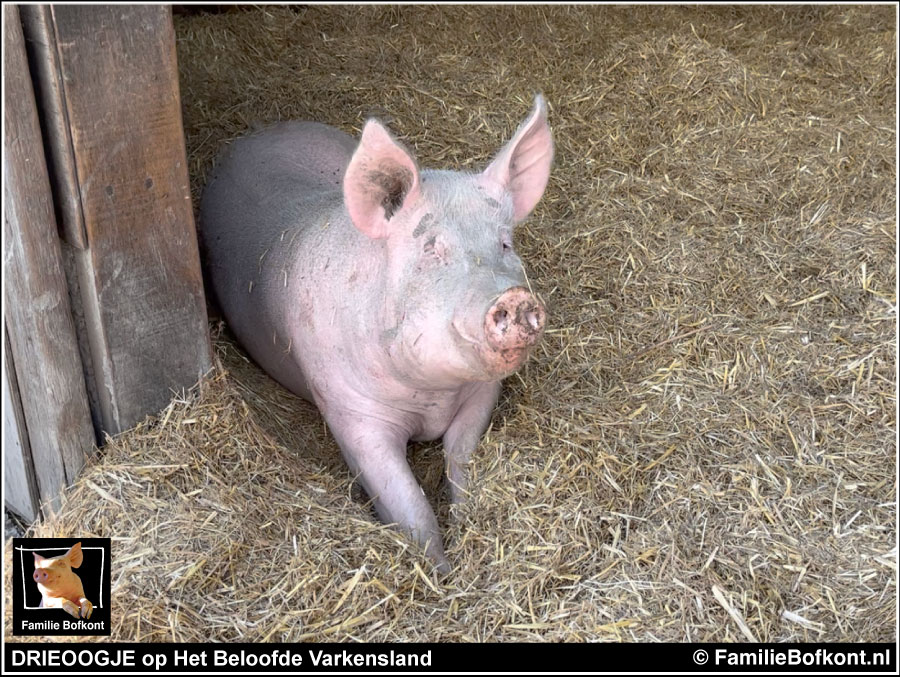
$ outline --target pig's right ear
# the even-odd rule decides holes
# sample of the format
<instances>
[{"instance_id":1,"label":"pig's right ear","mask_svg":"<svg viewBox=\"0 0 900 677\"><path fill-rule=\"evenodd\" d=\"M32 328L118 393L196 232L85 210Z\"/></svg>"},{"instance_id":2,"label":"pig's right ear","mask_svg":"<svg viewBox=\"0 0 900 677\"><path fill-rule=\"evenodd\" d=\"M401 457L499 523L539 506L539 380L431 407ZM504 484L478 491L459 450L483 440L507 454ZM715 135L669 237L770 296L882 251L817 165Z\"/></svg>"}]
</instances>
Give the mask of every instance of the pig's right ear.
<instances>
[{"instance_id":1,"label":"pig's right ear","mask_svg":"<svg viewBox=\"0 0 900 677\"><path fill-rule=\"evenodd\" d=\"M40 567L44 559L43 557L36 552L33 553L34 559L34 565L36 568Z\"/></svg>"},{"instance_id":2,"label":"pig's right ear","mask_svg":"<svg viewBox=\"0 0 900 677\"><path fill-rule=\"evenodd\" d=\"M68 552L63 557L68 560L71 568L79 568L83 561L83 553L81 549L81 543L78 542L70 548Z\"/></svg>"},{"instance_id":3,"label":"pig's right ear","mask_svg":"<svg viewBox=\"0 0 900 677\"><path fill-rule=\"evenodd\" d=\"M377 120L369 120L364 127L360 142L349 163L343 181L344 200L352 221L356 228L371 238L383 238L390 234L392 217L415 200L420 191L419 171L413 158Z\"/></svg>"}]
</instances>

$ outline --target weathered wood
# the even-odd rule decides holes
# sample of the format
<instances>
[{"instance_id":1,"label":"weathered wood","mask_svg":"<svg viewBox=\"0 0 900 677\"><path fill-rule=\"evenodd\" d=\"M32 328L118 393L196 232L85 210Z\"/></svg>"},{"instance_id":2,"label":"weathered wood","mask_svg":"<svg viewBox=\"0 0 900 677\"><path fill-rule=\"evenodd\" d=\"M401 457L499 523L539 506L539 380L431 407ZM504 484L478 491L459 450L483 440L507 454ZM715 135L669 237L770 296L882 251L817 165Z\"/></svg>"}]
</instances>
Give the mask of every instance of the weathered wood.
<instances>
[{"instance_id":1,"label":"weathered wood","mask_svg":"<svg viewBox=\"0 0 900 677\"><path fill-rule=\"evenodd\" d=\"M64 240L60 240L63 267L69 287L69 295L79 354L81 361L91 417L96 439L101 442L104 440L104 431L97 388L103 384L96 379L93 364L93 357L85 318L79 279L77 249Z\"/></svg>"},{"instance_id":2,"label":"weathered wood","mask_svg":"<svg viewBox=\"0 0 900 677\"><path fill-rule=\"evenodd\" d=\"M48 5L23 5L19 7L29 60L38 103L38 110L48 162L48 169L61 237L70 244L82 249L88 245L79 196L76 172L68 123L63 107L65 86L59 68L59 61L50 8Z\"/></svg>"},{"instance_id":3,"label":"weathered wood","mask_svg":"<svg viewBox=\"0 0 900 677\"><path fill-rule=\"evenodd\" d=\"M4 455L4 502L7 508L29 522L33 521L38 515L38 493L24 419L19 396L12 356L5 327L4 328L4 358L2 362L3 433Z\"/></svg>"},{"instance_id":4,"label":"weathered wood","mask_svg":"<svg viewBox=\"0 0 900 677\"><path fill-rule=\"evenodd\" d=\"M95 442L89 414L83 376L77 348L66 281L61 262L59 242L37 115L17 6L4 5L4 24L4 205L5 323L41 502L50 500L55 503L61 488L73 480Z\"/></svg>"},{"instance_id":5,"label":"weathered wood","mask_svg":"<svg viewBox=\"0 0 900 677\"><path fill-rule=\"evenodd\" d=\"M56 55L61 86L42 89L46 95L63 97L56 107L44 103L44 114L64 116L71 141L71 154L87 247L74 253L80 309L90 346L93 379L89 386L98 399L103 430L115 434L167 405L174 390L191 386L212 366L203 285L191 203L180 106L173 25L170 10L165 6L110 5L50 5L47 10L48 29L42 33L56 41L46 52Z\"/></svg>"}]
</instances>

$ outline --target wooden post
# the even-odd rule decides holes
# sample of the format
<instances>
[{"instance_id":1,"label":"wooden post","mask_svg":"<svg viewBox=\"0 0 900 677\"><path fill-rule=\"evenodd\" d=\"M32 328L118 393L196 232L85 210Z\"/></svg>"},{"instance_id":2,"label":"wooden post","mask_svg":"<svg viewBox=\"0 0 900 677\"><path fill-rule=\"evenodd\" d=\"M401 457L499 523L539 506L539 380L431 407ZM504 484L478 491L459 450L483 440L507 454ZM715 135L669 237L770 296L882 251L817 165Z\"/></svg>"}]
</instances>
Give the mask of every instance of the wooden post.
<instances>
[{"instance_id":1,"label":"wooden post","mask_svg":"<svg viewBox=\"0 0 900 677\"><path fill-rule=\"evenodd\" d=\"M28 464L31 460L39 496L19 502L24 509L38 501L55 501L61 488L72 481L95 443L61 255L41 136L17 6L5 5L4 10L4 152L4 201L5 329L9 339L9 353L4 360L4 397L9 396L10 411L4 407L4 416L15 422L15 438L6 438L21 453L30 453L30 458L16 465L13 452L5 469L16 489L27 494L32 483Z\"/></svg>"},{"instance_id":2,"label":"wooden post","mask_svg":"<svg viewBox=\"0 0 900 677\"><path fill-rule=\"evenodd\" d=\"M206 308L192 208L182 125L171 8L160 5L51 5L22 7L40 99L45 133L66 245L71 247L73 300L86 360L91 401L98 403L100 428L113 435L166 406L175 390L192 386L211 366Z\"/></svg>"}]
</instances>

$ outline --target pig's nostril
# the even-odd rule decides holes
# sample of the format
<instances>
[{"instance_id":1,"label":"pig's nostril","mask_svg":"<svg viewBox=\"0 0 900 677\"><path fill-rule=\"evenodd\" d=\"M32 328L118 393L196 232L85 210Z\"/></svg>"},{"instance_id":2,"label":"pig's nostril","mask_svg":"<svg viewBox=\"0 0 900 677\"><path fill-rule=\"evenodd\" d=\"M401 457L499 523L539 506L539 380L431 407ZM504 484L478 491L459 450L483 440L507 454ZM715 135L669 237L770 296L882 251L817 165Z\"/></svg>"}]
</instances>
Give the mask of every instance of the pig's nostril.
<instances>
[{"instance_id":1,"label":"pig's nostril","mask_svg":"<svg viewBox=\"0 0 900 677\"><path fill-rule=\"evenodd\" d=\"M508 325L508 315L507 311L503 309L499 309L494 313L493 318L494 324L498 331L503 332L505 331Z\"/></svg>"},{"instance_id":2,"label":"pig's nostril","mask_svg":"<svg viewBox=\"0 0 900 677\"><path fill-rule=\"evenodd\" d=\"M536 311L532 310L525 313L525 318L528 324L532 330L537 330L539 327L539 319Z\"/></svg>"}]
</instances>

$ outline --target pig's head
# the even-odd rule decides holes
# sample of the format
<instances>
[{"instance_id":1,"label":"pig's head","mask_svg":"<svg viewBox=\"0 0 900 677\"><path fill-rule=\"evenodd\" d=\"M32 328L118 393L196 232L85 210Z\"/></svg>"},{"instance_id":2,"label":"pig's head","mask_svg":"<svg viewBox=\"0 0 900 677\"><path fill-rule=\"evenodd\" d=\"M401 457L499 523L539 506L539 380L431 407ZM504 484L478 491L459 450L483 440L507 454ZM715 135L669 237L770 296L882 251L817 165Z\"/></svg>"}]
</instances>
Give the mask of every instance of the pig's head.
<instances>
[{"instance_id":1,"label":"pig's head","mask_svg":"<svg viewBox=\"0 0 900 677\"><path fill-rule=\"evenodd\" d=\"M380 338L381 347L391 355L394 366L405 377L435 385L497 380L520 368L543 331L546 314L544 306L529 289L523 266L512 245L513 227L525 219L539 201L548 181L553 155L553 146L544 99L537 95L533 111L485 170L477 174L419 169L412 155L377 121L369 120L345 173L343 187L345 204L355 228L383 245L386 282L383 304L384 329Z\"/></svg>"},{"instance_id":2,"label":"pig's head","mask_svg":"<svg viewBox=\"0 0 900 677\"><path fill-rule=\"evenodd\" d=\"M63 555L59 557L45 558L34 552L34 567L33 580L48 589L53 590L62 582L67 583L74 574L71 569L81 567L83 556L80 542L74 545Z\"/></svg>"}]
</instances>

